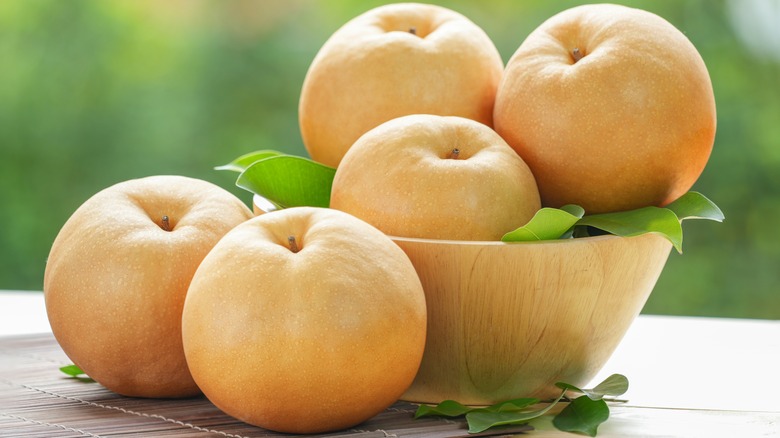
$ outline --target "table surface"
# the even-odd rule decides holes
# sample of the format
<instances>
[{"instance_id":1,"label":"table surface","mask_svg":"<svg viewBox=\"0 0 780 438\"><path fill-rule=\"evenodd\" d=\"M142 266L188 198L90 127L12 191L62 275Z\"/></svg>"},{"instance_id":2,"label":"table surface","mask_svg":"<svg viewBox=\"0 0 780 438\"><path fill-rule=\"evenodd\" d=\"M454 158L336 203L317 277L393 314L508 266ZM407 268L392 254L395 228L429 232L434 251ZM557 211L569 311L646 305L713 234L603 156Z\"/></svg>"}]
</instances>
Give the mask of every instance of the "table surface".
<instances>
[{"instance_id":1,"label":"table surface","mask_svg":"<svg viewBox=\"0 0 780 438\"><path fill-rule=\"evenodd\" d=\"M598 437L739 437L780 436L780 321L639 315L617 349L594 381L598 382L614 372L626 375L630 382L629 390L623 397L629 402L611 406L611 418L600 427ZM34 333L50 333L42 293L0 291L0 342L20 335ZM529 436L550 437L554 436L571 437L575 435L557 431L548 420L532 422L536 429Z\"/></svg>"}]
</instances>

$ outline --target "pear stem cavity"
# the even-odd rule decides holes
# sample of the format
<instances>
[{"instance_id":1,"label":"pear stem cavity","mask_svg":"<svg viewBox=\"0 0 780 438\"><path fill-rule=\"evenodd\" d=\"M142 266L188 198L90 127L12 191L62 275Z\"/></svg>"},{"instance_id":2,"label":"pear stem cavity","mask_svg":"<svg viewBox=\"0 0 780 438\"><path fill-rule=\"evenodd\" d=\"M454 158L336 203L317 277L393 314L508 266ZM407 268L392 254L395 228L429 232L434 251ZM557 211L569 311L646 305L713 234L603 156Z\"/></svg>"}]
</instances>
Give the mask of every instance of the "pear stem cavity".
<instances>
[{"instance_id":1,"label":"pear stem cavity","mask_svg":"<svg viewBox=\"0 0 780 438\"><path fill-rule=\"evenodd\" d=\"M288 238L288 242L290 250L294 253L295 253L299 252L299 248L297 244L296 240L294 236L289 236Z\"/></svg>"},{"instance_id":2,"label":"pear stem cavity","mask_svg":"<svg viewBox=\"0 0 780 438\"><path fill-rule=\"evenodd\" d=\"M579 48L574 48L572 51L572 57L575 63L582 59L584 55L582 53Z\"/></svg>"},{"instance_id":3,"label":"pear stem cavity","mask_svg":"<svg viewBox=\"0 0 780 438\"><path fill-rule=\"evenodd\" d=\"M169 218L167 215L163 215L162 218L162 229L165 231L171 231L170 222L169 223Z\"/></svg>"},{"instance_id":4,"label":"pear stem cavity","mask_svg":"<svg viewBox=\"0 0 780 438\"><path fill-rule=\"evenodd\" d=\"M459 157L460 152L458 148L453 148L450 154L449 158L452 159L458 159Z\"/></svg>"}]
</instances>

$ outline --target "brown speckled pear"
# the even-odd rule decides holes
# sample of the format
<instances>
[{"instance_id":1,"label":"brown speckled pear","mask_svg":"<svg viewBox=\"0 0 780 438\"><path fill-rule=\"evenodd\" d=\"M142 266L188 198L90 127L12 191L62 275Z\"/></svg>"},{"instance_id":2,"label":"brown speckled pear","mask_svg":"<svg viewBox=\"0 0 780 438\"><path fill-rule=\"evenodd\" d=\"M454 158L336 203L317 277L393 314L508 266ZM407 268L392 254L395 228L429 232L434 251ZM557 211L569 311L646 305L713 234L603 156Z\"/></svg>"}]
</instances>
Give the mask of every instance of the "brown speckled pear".
<instances>
[{"instance_id":1,"label":"brown speckled pear","mask_svg":"<svg viewBox=\"0 0 780 438\"><path fill-rule=\"evenodd\" d=\"M571 203L581 205L589 214L633 209L652 205L663 206L687 192L700 176L712 150L716 128L716 108L711 81L703 59L685 35L664 19L652 13L622 6L601 4L576 7L553 16L529 35L508 62L496 99L494 121L496 130L522 156L537 178L543 206L559 207Z\"/></svg>"},{"instance_id":2,"label":"brown speckled pear","mask_svg":"<svg viewBox=\"0 0 780 438\"><path fill-rule=\"evenodd\" d=\"M214 244L234 226L253 216L248 208L232 194L208 182L179 176L154 176L119 183L103 190L89 199L72 214L55 239L47 262L43 285L47 314L55 337L68 357L91 377L107 388L121 395L143 397L183 397L198 394L198 389L187 368L181 338L181 315L186 292L197 267Z\"/></svg>"},{"instance_id":3,"label":"brown speckled pear","mask_svg":"<svg viewBox=\"0 0 780 438\"><path fill-rule=\"evenodd\" d=\"M405 115L418 113L462 116L492 126L493 108L496 90L503 71L503 62L494 44L481 28L459 13L439 6L414 3L401 3L381 6L368 11L345 24L330 37L315 57L304 80L299 105L299 122L304 145L314 160L336 167L347 150L363 133L388 120Z\"/></svg>"},{"instance_id":4,"label":"brown speckled pear","mask_svg":"<svg viewBox=\"0 0 780 438\"><path fill-rule=\"evenodd\" d=\"M301 207L266 213L239 226L226 235L205 258L194 277L187 296L182 317L184 348L192 375L209 400L226 413L248 423L276 431L294 433L318 433L351 427L377 414L395 402L410 385L419 367L426 336L426 306L421 284L407 256L390 239L375 228L341 211Z\"/></svg>"}]
</instances>

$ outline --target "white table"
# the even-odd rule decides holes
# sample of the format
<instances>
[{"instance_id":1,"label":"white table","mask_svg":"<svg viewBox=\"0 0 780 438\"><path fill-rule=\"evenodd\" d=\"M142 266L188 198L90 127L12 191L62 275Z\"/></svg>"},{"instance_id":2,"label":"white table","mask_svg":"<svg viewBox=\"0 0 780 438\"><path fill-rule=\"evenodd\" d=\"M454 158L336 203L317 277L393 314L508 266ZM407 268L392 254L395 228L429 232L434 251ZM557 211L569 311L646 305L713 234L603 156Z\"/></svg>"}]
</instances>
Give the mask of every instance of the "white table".
<instances>
[{"instance_id":1,"label":"white table","mask_svg":"<svg viewBox=\"0 0 780 438\"><path fill-rule=\"evenodd\" d=\"M780 321L682 317L642 315L635 321L618 348L594 382L598 382L612 373L624 374L629 378L630 388L624 397L629 400L626 404L611 406L611 418L599 428L599 437L747 437L780 436ZM0 291L0 336L49 331L42 293ZM571 438L577 436L555 430L549 420L534 422L536 429L530 436L558 436Z\"/></svg>"},{"instance_id":2,"label":"white table","mask_svg":"<svg viewBox=\"0 0 780 438\"><path fill-rule=\"evenodd\" d=\"M0 337L4 336L24 334L41 333L52 332L47 318L44 301L42 293L38 292L14 291L0 291Z\"/></svg>"}]
</instances>

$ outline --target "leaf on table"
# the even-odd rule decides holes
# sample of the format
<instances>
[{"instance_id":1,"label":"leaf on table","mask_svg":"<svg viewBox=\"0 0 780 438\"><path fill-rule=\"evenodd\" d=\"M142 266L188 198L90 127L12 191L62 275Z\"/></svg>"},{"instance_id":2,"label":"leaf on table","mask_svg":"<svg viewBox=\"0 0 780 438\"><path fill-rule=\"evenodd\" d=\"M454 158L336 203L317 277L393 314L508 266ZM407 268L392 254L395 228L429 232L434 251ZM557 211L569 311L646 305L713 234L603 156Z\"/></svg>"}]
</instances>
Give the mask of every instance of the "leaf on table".
<instances>
[{"instance_id":1,"label":"leaf on table","mask_svg":"<svg viewBox=\"0 0 780 438\"><path fill-rule=\"evenodd\" d=\"M86 375L86 374L81 368L74 364L70 364L59 368L61 372L75 379L86 383L90 383L95 382L93 379Z\"/></svg>"},{"instance_id":2,"label":"leaf on table","mask_svg":"<svg viewBox=\"0 0 780 438\"><path fill-rule=\"evenodd\" d=\"M552 240L557 239L564 235L584 215L584 210L579 206L570 204L564 206L559 209L546 207L539 210L531 219L527 224L512 231L505 234L501 240L505 242L535 241L542 240Z\"/></svg>"},{"instance_id":3,"label":"leaf on table","mask_svg":"<svg viewBox=\"0 0 780 438\"><path fill-rule=\"evenodd\" d=\"M680 221L688 219L703 219L721 222L726 218L718 206L702 194L694 191L690 191L683 195L679 198L665 207L674 212Z\"/></svg>"},{"instance_id":4,"label":"leaf on table","mask_svg":"<svg viewBox=\"0 0 780 438\"><path fill-rule=\"evenodd\" d=\"M260 151L251 152L243 155L224 165L215 167L215 170L227 170L239 172L243 172L248 167L256 162L269 157L284 155L283 153L272 150L258 150Z\"/></svg>"},{"instance_id":5,"label":"leaf on table","mask_svg":"<svg viewBox=\"0 0 780 438\"><path fill-rule=\"evenodd\" d=\"M434 406L430 405L420 405L415 413L414 418L419 418L427 416L433 416L456 417L463 415L475 409L474 408L469 407L453 400L446 400Z\"/></svg>"},{"instance_id":6,"label":"leaf on table","mask_svg":"<svg viewBox=\"0 0 780 438\"><path fill-rule=\"evenodd\" d=\"M585 393L586 390L580 388L574 385L564 382L556 382L555 385L559 388L566 390L568 390L580 393Z\"/></svg>"},{"instance_id":7,"label":"leaf on table","mask_svg":"<svg viewBox=\"0 0 780 438\"><path fill-rule=\"evenodd\" d=\"M585 216L578 221L576 226L591 226L615 235L626 237L630 237L652 232L661 234L670 241L678 252L682 253L682 229L677 216L672 210L666 208L652 207L646 207L634 210Z\"/></svg>"},{"instance_id":8,"label":"leaf on table","mask_svg":"<svg viewBox=\"0 0 780 438\"><path fill-rule=\"evenodd\" d=\"M478 408L466 406L454 400L446 400L436 405L420 405L415 414L415 418L430 416L459 417L473 411L504 412L515 412L540 402L538 398L519 398L502 402L486 407L482 407Z\"/></svg>"},{"instance_id":9,"label":"leaf on table","mask_svg":"<svg viewBox=\"0 0 780 438\"><path fill-rule=\"evenodd\" d=\"M335 175L335 169L302 157L286 155L278 155L265 158L250 165L238 177L236 185L260 196L283 208L302 206L325 207L329 206L332 182Z\"/></svg>"},{"instance_id":10,"label":"leaf on table","mask_svg":"<svg viewBox=\"0 0 780 438\"><path fill-rule=\"evenodd\" d=\"M566 382L558 382L554 384L563 390L559 396L546 407L535 410L526 410L531 406L541 402L535 398L521 398L510 400L481 408L472 408L452 400L446 400L434 406L421 405L415 414L415 418L430 416L458 417L465 414L470 434L481 433L494 427L515 425L522 425L547 413L564 397L567 391L574 391L585 395L575 399L552 420L559 430L571 432L581 432L595 437L598 426L609 418L609 409L604 400L603 396L620 396L628 390L628 378L619 374L613 374L591 389L582 389Z\"/></svg>"},{"instance_id":11,"label":"leaf on table","mask_svg":"<svg viewBox=\"0 0 780 438\"><path fill-rule=\"evenodd\" d=\"M466 418L469 428L469 433L478 433L493 427L501 426L522 424L541 416L548 412L551 408L559 402L566 392L564 390L559 397L547 406L541 409L532 411L493 411L486 409L481 409L475 410L466 414Z\"/></svg>"},{"instance_id":12,"label":"leaf on table","mask_svg":"<svg viewBox=\"0 0 780 438\"><path fill-rule=\"evenodd\" d=\"M624 394L628 391L629 385L628 379L623 374L612 374L603 381L593 388L589 390L586 390L585 394L592 399L599 399L605 396L617 397Z\"/></svg>"},{"instance_id":13,"label":"leaf on table","mask_svg":"<svg viewBox=\"0 0 780 438\"><path fill-rule=\"evenodd\" d=\"M582 389L568 383L562 382L556 382L555 385L559 388L584 394L593 400L597 400L601 399L605 396L617 397L623 394L628 390L629 384L628 380L624 375L618 374L612 374L603 381L591 389Z\"/></svg>"},{"instance_id":14,"label":"leaf on table","mask_svg":"<svg viewBox=\"0 0 780 438\"><path fill-rule=\"evenodd\" d=\"M560 430L568 432L577 432L584 433L592 437L596 436L598 427L609 418L609 409L606 403L603 399L594 400L587 396L580 396L572 401L558 414L554 417L553 422L554 426Z\"/></svg>"},{"instance_id":15,"label":"leaf on table","mask_svg":"<svg viewBox=\"0 0 780 438\"><path fill-rule=\"evenodd\" d=\"M540 402L539 398L517 398L492 405L488 407L477 409L478 410L486 411L491 412L514 412L519 411L531 406Z\"/></svg>"},{"instance_id":16,"label":"leaf on table","mask_svg":"<svg viewBox=\"0 0 780 438\"><path fill-rule=\"evenodd\" d=\"M82 369L76 365L75 364L71 364L59 368L60 371L70 376L86 375Z\"/></svg>"}]
</instances>

